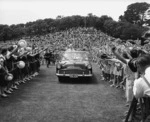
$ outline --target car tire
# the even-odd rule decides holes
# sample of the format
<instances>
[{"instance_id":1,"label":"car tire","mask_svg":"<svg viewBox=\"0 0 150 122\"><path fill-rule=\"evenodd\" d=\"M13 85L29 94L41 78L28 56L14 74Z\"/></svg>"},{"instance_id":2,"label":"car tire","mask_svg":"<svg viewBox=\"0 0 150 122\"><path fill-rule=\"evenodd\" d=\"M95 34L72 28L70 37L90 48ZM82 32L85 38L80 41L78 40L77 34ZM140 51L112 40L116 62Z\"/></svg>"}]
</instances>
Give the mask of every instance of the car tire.
<instances>
[{"instance_id":1,"label":"car tire","mask_svg":"<svg viewBox=\"0 0 150 122\"><path fill-rule=\"evenodd\" d=\"M58 77L59 82L61 83L65 80L64 79L63 77Z\"/></svg>"}]
</instances>

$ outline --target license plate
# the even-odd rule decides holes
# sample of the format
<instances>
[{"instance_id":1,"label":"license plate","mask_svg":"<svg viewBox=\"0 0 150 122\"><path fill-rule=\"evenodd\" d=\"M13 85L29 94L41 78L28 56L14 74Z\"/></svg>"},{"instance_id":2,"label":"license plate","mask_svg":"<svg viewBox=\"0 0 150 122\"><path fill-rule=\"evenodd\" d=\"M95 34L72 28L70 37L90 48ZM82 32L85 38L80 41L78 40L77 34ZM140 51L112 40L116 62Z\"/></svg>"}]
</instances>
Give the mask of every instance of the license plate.
<instances>
[{"instance_id":1,"label":"license plate","mask_svg":"<svg viewBox=\"0 0 150 122\"><path fill-rule=\"evenodd\" d=\"M78 78L78 75L74 74L72 74L71 73L70 78Z\"/></svg>"}]
</instances>

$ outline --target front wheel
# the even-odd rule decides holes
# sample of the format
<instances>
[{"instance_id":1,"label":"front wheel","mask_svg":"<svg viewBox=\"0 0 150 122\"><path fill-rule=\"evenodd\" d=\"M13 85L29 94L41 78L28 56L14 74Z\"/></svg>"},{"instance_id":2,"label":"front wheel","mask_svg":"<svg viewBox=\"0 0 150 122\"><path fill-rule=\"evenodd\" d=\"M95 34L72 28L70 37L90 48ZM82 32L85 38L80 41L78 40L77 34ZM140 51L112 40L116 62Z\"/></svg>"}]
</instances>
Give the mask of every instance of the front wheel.
<instances>
[{"instance_id":1,"label":"front wheel","mask_svg":"<svg viewBox=\"0 0 150 122\"><path fill-rule=\"evenodd\" d=\"M90 83L92 81L92 77L87 77L83 79L88 83Z\"/></svg>"},{"instance_id":2,"label":"front wheel","mask_svg":"<svg viewBox=\"0 0 150 122\"><path fill-rule=\"evenodd\" d=\"M64 78L62 77L58 77L58 79L60 83L64 81Z\"/></svg>"}]
</instances>

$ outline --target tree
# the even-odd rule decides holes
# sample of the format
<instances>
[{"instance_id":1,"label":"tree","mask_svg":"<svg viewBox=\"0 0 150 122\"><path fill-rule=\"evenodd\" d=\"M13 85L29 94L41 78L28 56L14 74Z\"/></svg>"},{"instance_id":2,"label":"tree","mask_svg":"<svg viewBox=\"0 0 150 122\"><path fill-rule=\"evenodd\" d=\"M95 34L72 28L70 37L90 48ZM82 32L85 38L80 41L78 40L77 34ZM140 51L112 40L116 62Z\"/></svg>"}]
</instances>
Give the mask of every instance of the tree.
<instances>
[{"instance_id":1,"label":"tree","mask_svg":"<svg viewBox=\"0 0 150 122\"><path fill-rule=\"evenodd\" d=\"M118 23L117 21L115 28L113 32L113 37L117 38L121 38L122 33L125 28L126 27L130 24L128 22L120 21Z\"/></svg>"},{"instance_id":2,"label":"tree","mask_svg":"<svg viewBox=\"0 0 150 122\"><path fill-rule=\"evenodd\" d=\"M144 14L146 10L150 7L150 4L146 3L147 2L144 2L140 3L134 3L128 6L126 11L124 12L124 16L120 16L120 19L124 19L129 22L133 24L137 24L141 26L144 24Z\"/></svg>"},{"instance_id":3,"label":"tree","mask_svg":"<svg viewBox=\"0 0 150 122\"><path fill-rule=\"evenodd\" d=\"M55 18L57 19L61 19L65 16L59 15Z\"/></svg>"},{"instance_id":4,"label":"tree","mask_svg":"<svg viewBox=\"0 0 150 122\"><path fill-rule=\"evenodd\" d=\"M104 15L100 17L101 18L96 19L95 26L96 28L101 30L104 31L105 29L104 28L104 24L106 20L114 20L112 18L107 16L108 15Z\"/></svg>"},{"instance_id":5,"label":"tree","mask_svg":"<svg viewBox=\"0 0 150 122\"><path fill-rule=\"evenodd\" d=\"M130 24L128 26L124 28L122 33L121 38L126 40L127 39L131 39L135 40L139 39L142 35L142 30L139 26Z\"/></svg>"},{"instance_id":6,"label":"tree","mask_svg":"<svg viewBox=\"0 0 150 122\"><path fill-rule=\"evenodd\" d=\"M150 26L150 7L149 9L145 11L144 16L145 25Z\"/></svg>"},{"instance_id":7,"label":"tree","mask_svg":"<svg viewBox=\"0 0 150 122\"><path fill-rule=\"evenodd\" d=\"M117 24L117 22L109 19L110 20L106 20L104 23L104 27L105 31L108 35L114 36L114 32Z\"/></svg>"},{"instance_id":8,"label":"tree","mask_svg":"<svg viewBox=\"0 0 150 122\"><path fill-rule=\"evenodd\" d=\"M14 24L10 26L10 29L14 32L12 34L12 38L16 38L21 37L24 35L25 35L25 25L24 24L20 24L14 25Z\"/></svg>"},{"instance_id":9,"label":"tree","mask_svg":"<svg viewBox=\"0 0 150 122\"><path fill-rule=\"evenodd\" d=\"M1 32L0 36L2 36L0 38L4 40L2 41L5 41L11 39L12 39L13 31L8 25L6 26L5 26Z\"/></svg>"}]
</instances>

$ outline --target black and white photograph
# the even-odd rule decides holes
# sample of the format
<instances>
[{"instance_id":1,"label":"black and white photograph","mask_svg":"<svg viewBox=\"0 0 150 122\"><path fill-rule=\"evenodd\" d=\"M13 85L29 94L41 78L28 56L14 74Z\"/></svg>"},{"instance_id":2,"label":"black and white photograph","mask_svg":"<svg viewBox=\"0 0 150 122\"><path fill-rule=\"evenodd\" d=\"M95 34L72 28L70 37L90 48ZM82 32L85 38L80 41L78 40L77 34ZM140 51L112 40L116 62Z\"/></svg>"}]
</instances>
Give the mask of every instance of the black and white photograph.
<instances>
[{"instance_id":1,"label":"black and white photograph","mask_svg":"<svg viewBox=\"0 0 150 122\"><path fill-rule=\"evenodd\" d=\"M0 0L0 122L150 122L150 0Z\"/></svg>"}]
</instances>

